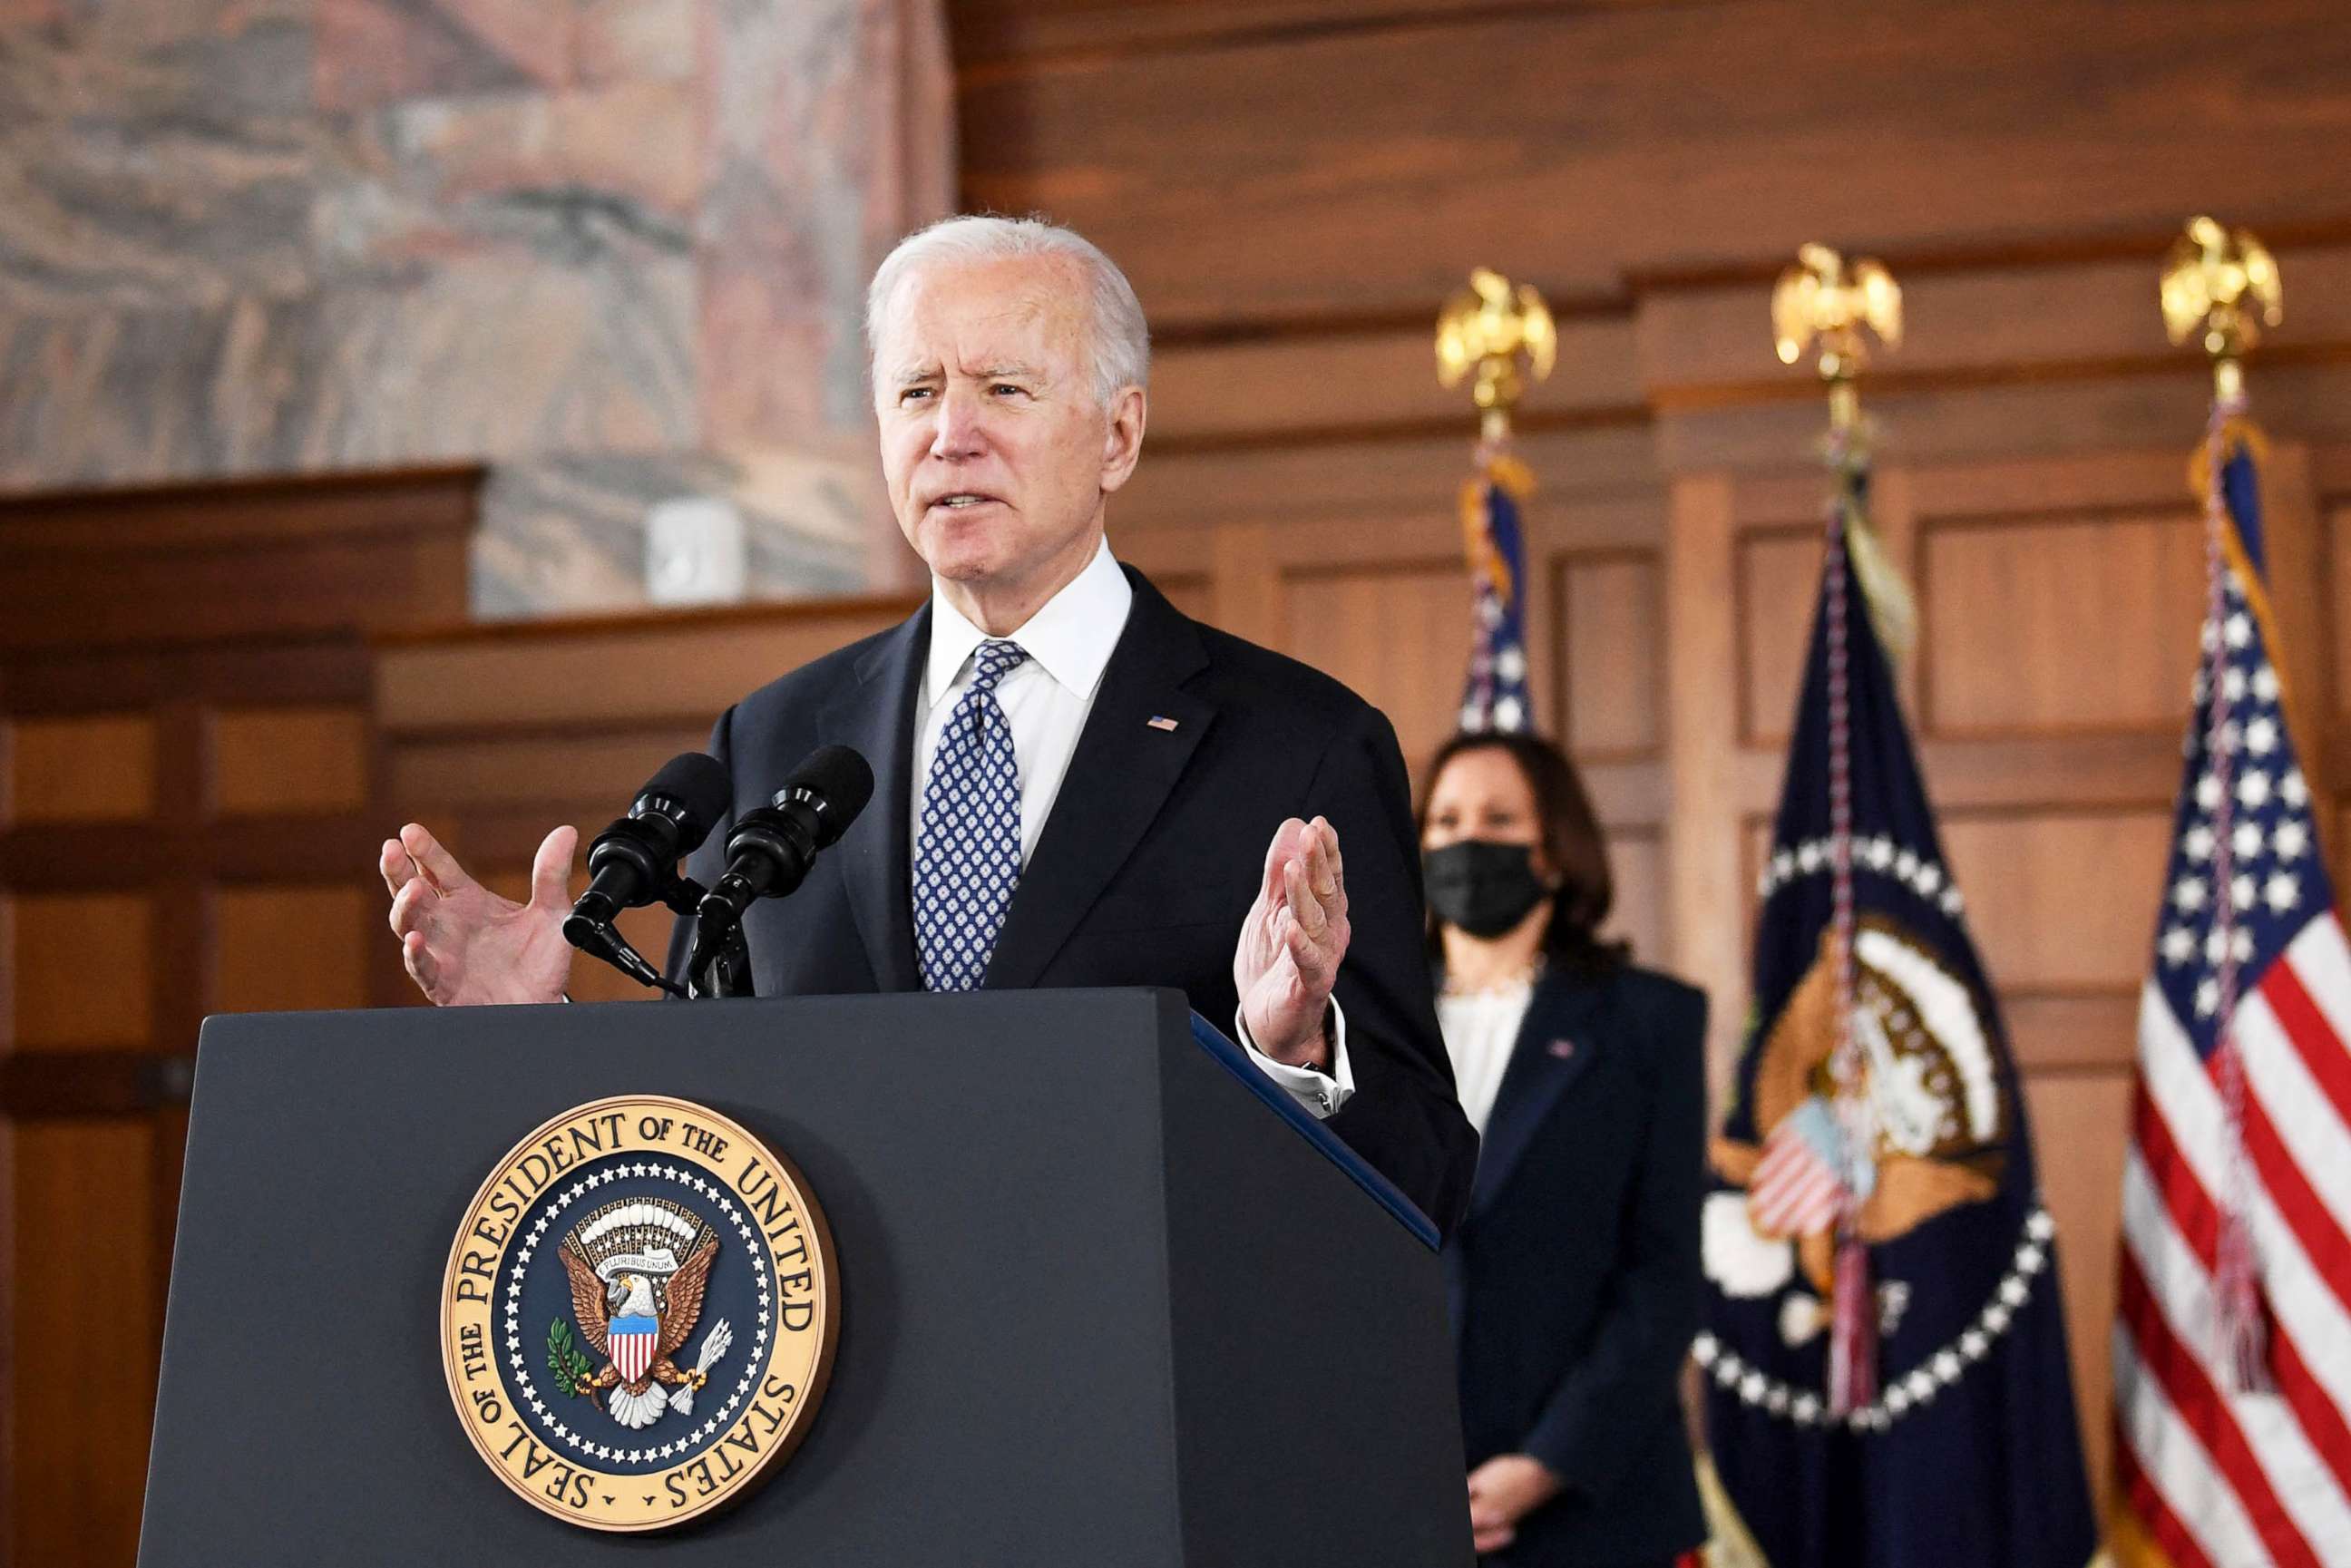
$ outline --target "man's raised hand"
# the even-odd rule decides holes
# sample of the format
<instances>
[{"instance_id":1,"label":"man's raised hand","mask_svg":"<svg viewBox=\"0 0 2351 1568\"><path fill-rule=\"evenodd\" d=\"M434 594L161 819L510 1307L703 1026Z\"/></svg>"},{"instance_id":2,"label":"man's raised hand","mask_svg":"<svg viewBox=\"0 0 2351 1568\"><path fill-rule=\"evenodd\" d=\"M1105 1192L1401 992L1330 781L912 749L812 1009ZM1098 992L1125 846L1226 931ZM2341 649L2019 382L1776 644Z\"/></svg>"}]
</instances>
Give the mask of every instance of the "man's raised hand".
<instances>
[{"instance_id":1,"label":"man's raised hand","mask_svg":"<svg viewBox=\"0 0 2351 1568\"><path fill-rule=\"evenodd\" d=\"M1335 828L1319 815L1311 824L1293 818L1282 822L1270 846L1259 894L1246 920L1235 956L1234 975L1246 1026L1259 1051L1284 1064L1328 1069L1323 1028L1332 989L1350 939L1343 871Z\"/></svg>"},{"instance_id":2,"label":"man's raised hand","mask_svg":"<svg viewBox=\"0 0 2351 1568\"><path fill-rule=\"evenodd\" d=\"M569 873L579 834L571 826L556 827L542 841L533 862L529 903L517 904L476 883L425 828L412 822L382 845L379 867L392 897L389 924L402 944L403 967L435 1005L553 1002L562 998L572 951L561 935L561 924L569 907Z\"/></svg>"}]
</instances>

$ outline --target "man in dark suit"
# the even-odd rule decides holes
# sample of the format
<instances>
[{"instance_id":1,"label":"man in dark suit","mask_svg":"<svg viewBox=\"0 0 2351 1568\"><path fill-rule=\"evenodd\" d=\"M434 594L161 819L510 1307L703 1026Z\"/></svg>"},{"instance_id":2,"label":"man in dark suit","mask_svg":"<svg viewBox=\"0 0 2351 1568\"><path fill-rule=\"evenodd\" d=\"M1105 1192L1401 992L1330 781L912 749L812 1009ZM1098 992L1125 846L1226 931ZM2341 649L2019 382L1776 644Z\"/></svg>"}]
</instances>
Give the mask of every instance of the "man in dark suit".
<instances>
[{"instance_id":1,"label":"man in dark suit","mask_svg":"<svg viewBox=\"0 0 2351 1568\"><path fill-rule=\"evenodd\" d=\"M1147 333L1130 286L1108 258L1075 235L1030 220L965 217L903 241L875 275L867 316L884 476L900 527L933 573L932 601L904 625L825 657L753 694L719 720L711 747L733 772L736 812L754 808L817 745L852 745L875 766L875 800L792 899L757 905L747 923L761 995L1050 986L1170 985L1237 1035L1259 1066L1448 1229L1466 1201L1476 1142L1455 1101L1420 947L1420 890L1403 761L1386 719L1343 686L1307 667L1190 621L1109 554L1105 504L1134 471L1144 428ZM539 848L528 904L512 904L480 888L420 825L384 843L381 863L409 972L436 1003L556 1000L570 962L559 931L577 831L559 827ZM712 871L723 824L695 868Z\"/></svg>"}]
</instances>

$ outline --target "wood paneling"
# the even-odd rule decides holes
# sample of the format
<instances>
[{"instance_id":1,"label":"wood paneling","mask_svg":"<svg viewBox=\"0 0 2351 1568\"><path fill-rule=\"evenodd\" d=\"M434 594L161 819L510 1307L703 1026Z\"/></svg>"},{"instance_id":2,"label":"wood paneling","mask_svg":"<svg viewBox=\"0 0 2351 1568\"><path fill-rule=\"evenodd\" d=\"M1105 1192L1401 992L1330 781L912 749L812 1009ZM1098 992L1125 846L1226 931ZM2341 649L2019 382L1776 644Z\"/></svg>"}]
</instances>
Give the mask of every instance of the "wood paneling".
<instances>
[{"instance_id":1,"label":"wood paneling","mask_svg":"<svg viewBox=\"0 0 2351 1568\"><path fill-rule=\"evenodd\" d=\"M10 1043L16 1049L143 1044L150 1038L154 907L152 898L131 894L20 894L10 899L13 934L11 988L16 1003Z\"/></svg>"},{"instance_id":2,"label":"wood paneling","mask_svg":"<svg viewBox=\"0 0 2351 1568\"><path fill-rule=\"evenodd\" d=\"M159 1357L163 1289L152 1262L162 1243L155 1198L157 1141L141 1124L71 1123L14 1128L13 1186L15 1268L12 1406L17 1450L10 1479L17 1497L14 1563L128 1564L134 1557Z\"/></svg>"},{"instance_id":3,"label":"wood paneling","mask_svg":"<svg viewBox=\"0 0 2351 1568\"><path fill-rule=\"evenodd\" d=\"M1286 620L1279 647L1308 660L1362 693L1373 693L1396 726L1414 771L1456 726L1468 642L1469 598L1466 574L1456 562L1439 560L1292 572L1284 579Z\"/></svg>"},{"instance_id":4,"label":"wood paneling","mask_svg":"<svg viewBox=\"0 0 2351 1568\"><path fill-rule=\"evenodd\" d=\"M1967 922L1991 972L2005 989L2135 988L2148 965L2169 844L2170 812L1963 815L1945 810L1941 828L1946 853L1968 901Z\"/></svg>"},{"instance_id":5,"label":"wood paneling","mask_svg":"<svg viewBox=\"0 0 2351 1568\"><path fill-rule=\"evenodd\" d=\"M100 491L13 498L0 505L0 600L13 608L0 626L0 646L16 649L203 638L246 638L274 631L321 632L403 624L464 613L467 538L482 476L478 468Z\"/></svg>"},{"instance_id":6,"label":"wood paneling","mask_svg":"<svg viewBox=\"0 0 2351 1568\"><path fill-rule=\"evenodd\" d=\"M1748 529L1739 538L1737 567L1737 622L1740 643L1740 735L1758 744L1785 742L1798 697L1811 624L1810 610L1817 591L1822 549L1819 527Z\"/></svg>"},{"instance_id":7,"label":"wood paneling","mask_svg":"<svg viewBox=\"0 0 2351 1568\"><path fill-rule=\"evenodd\" d=\"M134 714L68 718L24 718L8 725L5 752L8 771L5 798L9 820L20 823L115 821L142 817L153 810L155 782L155 726L148 716Z\"/></svg>"},{"instance_id":8,"label":"wood paneling","mask_svg":"<svg viewBox=\"0 0 2351 1568\"><path fill-rule=\"evenodd\" d=\"M367 713L358 707L292 707L215 712L210 718L212 809L221 816L269 816L347 811L363 808L368 795L369 725Z\"/></svg>"},{"instance_id":9,"label":"wood paneling","mask_svg":"<svg viewBox=\"0 0 2351 1568\"><path fill-rule=\"evenodd\" d=\"M1738 620L1728 612L1740 580L1734 487L1726 477L1712 476L1678 481L1673 487L1667 551L1667 758L1670 769L1669 938L1667 957L1674 970L1705 988L1711 997L1708 1061L1718 1095L1729 1072L1749 998L1744 969L1745 911L1756 879L1742 852L1740 768L1733 738L1741 735L1745 677Z\"/></svg>"},{"instance_id":10,"label":"wood paneling","mask_svg":"<svg viewBox=\"0 0 2351 1568\"><path fill-rule=\"evenodd\" d=\"M1651 829L1616 829L1610 833L1608 848L1616 906L1603 933L1608 937L1630 942L1635 961L1652 967L1669 963L1664 899L1666 885L1665 848L1660 831Z\"/></svg>"},{"instance_id":11,"label":"wood paneling","mask_svg":"<svg viewBox=\"0 0 2351 1568\"><path fill-rule=\"evenodd\" d=\"M365 943L379 936L391 940L381 915L380 894L348 881L329 887L295 885L225 888L212 894L214 970L209 1011L322 1009L357 1005L368 996Z\"/></svg>"},{"instance_id":12,"label":"wood paneling","mask_svg":"<svg viewBox=\"0 0 2351 1568\"><path fill-rule=\"evenodd\" d=\"M1558 561L1556 587L1560 712L1552 731L1572 752L1585 759L1657 756L1663 744L1663 610L1659 567L1655 552L1570 554Z\"/></svg>"},{"instance_id":13,"label":"wood paneling","mask_svg":"<svg viewBox=\"0 0 2351 1568\"><path fill-rule=\"evenodd\" d=\"M2351 612L2339 605L2333 605L2331 618L2334 635L2333 655L2335 672L2334 685L2336 713L2351 717ZM2351 566L2351 501L2336 503L2327 509L2327 538L2330 558L2337 571Z\"/></svg>"},{"instance_id":14,"label":"wood paneling","mask_svg":"<svg viewBox=\"0 0 2351 1568\"><path fill-rule=\"evenodd\" d=\"M127 1565L134 1553L197 1023L208 1008L342 1007L367 1000L366 937L383 929L368 821L368 673L357 626L428 622L461 610L475 474L457 471L0 500L0 589L12 611L0 632L0 723L8 726L15 812L0 833L0 886L10 1050L0 1060L0 1145L9 1178L0 1200L0 1276L28 1286L0 1292L0 1355L13 1395L0 1459L0 1560Z\"/></svg>"},{"instance_id":15,"label":"wood paneling","mask_svg":"<svg viewBox=\"0 0 2351 1568\"><path fill-rule=\"evenodd\" d=\"M404 738L387 756L383 791L394 815L405 821L444 810L507 810L575 804L611 780L622 780L604 800L610 816L624 807L630 790L648 778L671 756L708 746L708 727L685 720L664 728L632 729L616 736L549 734L533 731L509 737L487 730ZM386 818L387 833L398 825Z\"/></svg>"},{"instance_id":16,"label":"wood paneling","mask_svg":"<svg viewBox=\"0 0 2351 1568\"><path fill-rule=\"evenodd\" d=\"M747 611L733 609L645 617L604 617L412 635L385 640L375 674L375 709L386 728L509 728L526 716L550 730L675 715L695 716L705 726L727 706L780 674L902 619L918 601L893 598L831 601Z\"/></svg>"},{"instance_id":17,"label":"wood paneling","mask_svg":"<svg viewBox=\"0 0 2351 1568\"><path fill-rule=\"evenodd\" d=\"M1932 734L2076 732L2085 727L2168 727L2179 722L2196 656L2205 590L2205 543L2201 514L2187 508L2183 484L2181 508L2166 514L2015 518L1994 523L1930 526L1926 531L1920 594L1926 674L1921 729Z\"/></svg>"},{"instance_id":18,"label":"wood paneling","mask_svg":"<svg viewBox=\"0 0 2351 1568\"><path fill-rule=\"evenodd\" d=\"M2139 997L2137 986L2105 992L2034 993L2004 992L2001 999L2015 1058L2028 1076L2044 1070L2102 1070L2110 1073L2126 1073L2132 1065Z\"/></svg>"},{"instance_id":19,"label":"wood paneling","mask_svg":"<svg viewBox=\"0 0 2351 1568\"><path fill-rule=\"evenodd\" d=\"M2028 1076L2027 1097L2044 1202L2057 1223L2059 1275L2067 1308L2075 1399L2081 1413L2085 1452L2094 1481L2108 1473L2112 1426L2096 1416L2111 1400L2110 1347L2119 1247L2120 1185L2132 1082L2125 1072Z\"/></svg>"},{"instance_id":20,"label":"wood paneling","mask_svg":"<svg viewBox=\"0 0 2351 1568\"><path fill-rule=\"evenodd\" d=\"M998 64L967 76L958 106L967 204L1006 211L1050 210L1124 258L1161 325L1318 312L1423 314L1473 257L1545 283L1558 298L1607 297L1631 277L1752 270L1818 235L1861 236L1898 258L1942 256L2000 243L2143 247L2175 230L2190 193L2226 192L2235 210L2280 221L2341 215L2333 162L2346 129L2351 46L2332 0L2265 0L2254 20L2216 34L2198 0L2142 0L2118 31L2112 8L2089 0L1997 0L1962 9L1904 0L1823 25L1804 5L1719 0L1698 5L1434 8L1152 47L1134 23L1095 13L1102 54ZM1012 47L1001 4L955 9L1000 48ZM1054 35L1065 47L1089 34L1071 17Z\"/></svg>"}]
</instances>

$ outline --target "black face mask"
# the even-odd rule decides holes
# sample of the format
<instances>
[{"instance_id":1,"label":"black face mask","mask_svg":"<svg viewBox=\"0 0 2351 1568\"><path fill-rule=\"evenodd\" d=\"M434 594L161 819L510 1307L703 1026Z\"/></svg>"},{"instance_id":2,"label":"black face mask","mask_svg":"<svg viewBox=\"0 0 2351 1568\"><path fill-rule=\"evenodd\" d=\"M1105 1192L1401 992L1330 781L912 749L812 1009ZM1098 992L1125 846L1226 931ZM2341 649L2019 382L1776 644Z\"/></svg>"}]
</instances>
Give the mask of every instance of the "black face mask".
<instances>
[{"instance_id":1,"label":"black face mask","mask_svg":"<svg viewBox=\"0 0 2351 1568\"><path fill-rule=\"evenodd\" d=\"M1479 938L1493 938L1511 929L1551 894L1532 868L1531 845L1466 840L1424 852L1423 861L1427 900L1439 921Z\"/></svg>"}]
</instances>

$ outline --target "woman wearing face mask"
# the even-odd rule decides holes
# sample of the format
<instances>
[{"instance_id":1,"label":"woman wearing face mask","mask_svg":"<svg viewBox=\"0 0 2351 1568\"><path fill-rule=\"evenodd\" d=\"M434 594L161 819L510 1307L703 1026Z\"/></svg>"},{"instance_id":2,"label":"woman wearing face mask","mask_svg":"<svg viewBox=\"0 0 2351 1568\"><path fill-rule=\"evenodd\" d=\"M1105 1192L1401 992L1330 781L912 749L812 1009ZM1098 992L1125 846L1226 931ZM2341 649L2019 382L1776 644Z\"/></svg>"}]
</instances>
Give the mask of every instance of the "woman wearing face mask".
<instances>
[{"instance_id":1,"label":"woman wearing face mask","mask_svg":"<svg viewBox=\"0 0 2351 1568\"><path fill-rule=\"evenodd\" d=\"M1520 735L1458 736L1437 754L1422 792L1422 841L1442 1028L1465 1111L1484 1139L1468 1216L1446 1249L1476 1548L1493 1564L1637 1568L1670 1563L1706 1534L1677 1388L1700 1308L1699 1208L1703 1187L1705 997L1677 981L1628 964L1624 947L1599 939L1613 894L1601 832L1572 764L1549 742Z\"/></svg>"}]
</instances>

